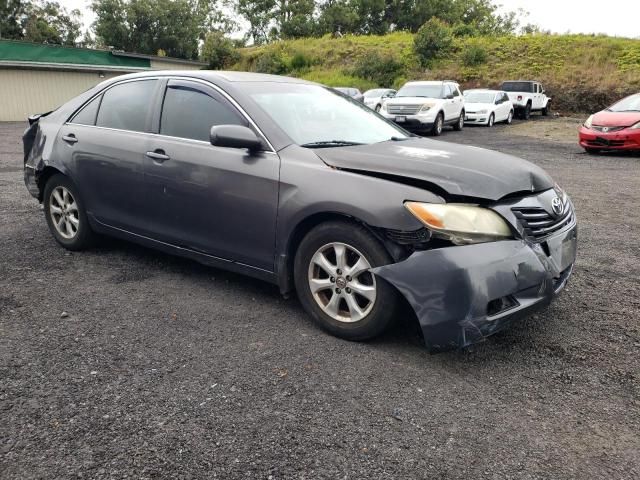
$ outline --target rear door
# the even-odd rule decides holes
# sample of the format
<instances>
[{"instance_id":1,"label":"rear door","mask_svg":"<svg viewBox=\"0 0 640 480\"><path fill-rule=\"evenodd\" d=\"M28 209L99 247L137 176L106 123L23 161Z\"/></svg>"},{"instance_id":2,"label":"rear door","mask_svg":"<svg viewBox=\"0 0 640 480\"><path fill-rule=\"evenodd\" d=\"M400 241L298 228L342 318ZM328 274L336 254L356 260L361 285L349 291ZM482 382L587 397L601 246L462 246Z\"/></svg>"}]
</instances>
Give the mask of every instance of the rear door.
<instances>
[{"instance_id":1,"label":"rear door","mask_svg":"<svg viewBox=\"0 0 640 480\"><path fill-rule=\"evenodd\" d=\"M59 132L60 140L57 144L61 154L71 156L70 175L77 185L90 215L101 223L145 235L151 230L145 216L147 194L143 174L144 163L151 124L151 107L158 79L143 79L116 84L88 102Z\"/></svg>"},{"instance_id":2,"label":"rear door","mask_svg":"<svg viewBox=\"0 0 640 480\"><path fill-rule=\"evenodd\" d=\"M185 79L171 79L166 85L157 127L158 134L152 137L145 160L145 174L153 207L151 215L155 230L154 237L169 243L270 271L274 269L275 228L278 196L279 172L279 156L265 144L265 150L251 154L245 149L215 147L210 144L209 133L212 126L227 124L251 126L245 117L223 93L209 84Z\"/></svg>"}]
</instances>

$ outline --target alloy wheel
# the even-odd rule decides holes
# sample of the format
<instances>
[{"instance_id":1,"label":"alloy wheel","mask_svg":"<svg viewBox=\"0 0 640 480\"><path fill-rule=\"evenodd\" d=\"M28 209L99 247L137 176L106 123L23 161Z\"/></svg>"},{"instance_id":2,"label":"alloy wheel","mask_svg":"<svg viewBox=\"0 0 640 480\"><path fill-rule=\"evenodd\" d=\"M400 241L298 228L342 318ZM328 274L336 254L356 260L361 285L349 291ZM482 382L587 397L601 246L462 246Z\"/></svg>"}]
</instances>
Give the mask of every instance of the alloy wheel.
<instances>
[{"instance_id":1,"label":"alloy wheel","mask_svg":"<svg viewBox=\"0 0 640 480\"><path fill-rule=\"evenodd\" d=\"M314 299L326 315L337 321L348 323L360 321L370 313L376 301L377 293L375 276L369 271L371 266L368 260L356 248L344 243L334 242L325 245L318 249L311 259L308 270L308 284Z\"/></svg>"},{"instance_id":2,"label":"alloy wheel","mask_svg":"<svg viewBox=\"0 0 640 480\"><path fill-rule=\"evenodd\" d=\"M53 226L61 237L67 240L73 239L77 235L80 224L80 218L77 204L73 196L69 190L63 186L58 186L52 190L49 203L49 209L51 218L53 222Z\"/></svg>"}]
</instances>

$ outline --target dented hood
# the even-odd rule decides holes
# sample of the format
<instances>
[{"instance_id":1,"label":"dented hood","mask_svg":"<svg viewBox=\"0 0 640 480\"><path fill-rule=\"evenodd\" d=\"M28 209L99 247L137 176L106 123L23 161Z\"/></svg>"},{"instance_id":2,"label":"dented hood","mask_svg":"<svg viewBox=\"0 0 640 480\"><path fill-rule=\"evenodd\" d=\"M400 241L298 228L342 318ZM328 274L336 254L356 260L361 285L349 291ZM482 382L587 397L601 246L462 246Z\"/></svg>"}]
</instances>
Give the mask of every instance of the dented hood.
<instances>
[{"instance_id":1,"label":"dented hood","mask_svg":"<svg viewBox=\"0 0 640 480\"><path fill-rule=\"evenodd\" d=\"M395 177L400 182L403 178L434 184L449 195L472 197L494 201L515 192L536 192L546 190L553 187L554 183L551 178L544 170L520 158L480 148L420 138L402 141L391 141L368 145L316 149L316 154L327 164L334 167L370 175Z\"/></svg>"}]
</instances>

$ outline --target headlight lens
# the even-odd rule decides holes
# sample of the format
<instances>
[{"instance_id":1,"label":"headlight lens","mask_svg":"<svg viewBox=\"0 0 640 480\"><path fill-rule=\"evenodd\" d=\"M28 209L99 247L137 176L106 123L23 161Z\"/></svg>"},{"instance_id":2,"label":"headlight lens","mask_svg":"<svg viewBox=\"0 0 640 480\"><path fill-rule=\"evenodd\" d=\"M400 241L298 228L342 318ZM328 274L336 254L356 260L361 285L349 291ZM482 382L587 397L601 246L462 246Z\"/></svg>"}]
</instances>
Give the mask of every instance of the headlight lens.
<instances>
[{"instance_id":1,"label":"headlight lens","mask_svg":"<svg viewBox=\"0 0 640 480\"><path fill-rule=\"evenodd\" d=\"M512 237L512 232L504 219L492 210L474 205L460 204L435 204L416 202L405 202L405 207L430 230L437 236L445 238L458 245L495 241Z\"/></svg>"},{"instance_id":2,"label":"headlight lens","mask_svg":"<svg viewBox=\"0 0 640 480\"><path fill-rule=\"evenodd\" d=\"M425 113L429 111L434 105L435 104L428 103L426 104L424 104L419 111L419 113Z\"/></svg>"},{"instance_id":3,"label":"headlight lens","mask_svg":"<svg viewBox=\"0 0 640 480\"><path fill-rule=\"evenodd\" d=\"M594 115L592 115L585 121L584 126L587 128L591 128L592 126L593 119Z\"/></svg>"}]
</instances>

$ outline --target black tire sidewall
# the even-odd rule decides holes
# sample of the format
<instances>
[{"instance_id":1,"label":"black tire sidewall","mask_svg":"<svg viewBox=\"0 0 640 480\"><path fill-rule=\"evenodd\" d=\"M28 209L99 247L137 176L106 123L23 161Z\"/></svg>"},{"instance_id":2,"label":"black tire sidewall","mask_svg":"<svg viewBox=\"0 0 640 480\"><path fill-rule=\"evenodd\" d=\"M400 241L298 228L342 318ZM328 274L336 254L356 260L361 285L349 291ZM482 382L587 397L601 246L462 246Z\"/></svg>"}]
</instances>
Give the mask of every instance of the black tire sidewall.
<instances>
[{"instance_id":1,"label":"black tire sidewall","mask_svg":"<svg viewBox=\"0 0 640 480\"><path fill-rule=\"evenodd\" d=\"M342 221L333 221L321 224L310 231L300 244L295 256L294 265L294 281L298 297L305 310L309 313L316 324L326 331L338 337L350 340L364 340L372 338L382 333L392 322L397 300L397 293L395 289L380 277L375 276L377 297L371 312L363 319L357 322L349 323L338 321L325 314L317 303L312 294L308 282L308 270L311 259L318 249L327 244L334 242L340 242L350 245L364 255L371 265L375 267L392 263L392 259L386 250L376 237L364 227L354 222Z\"/></svg>"},{"instance_id":2,"label":"black tire sidewall","mask_svg":"<svg viewBox=\"0 0 640 480\"><path fill-rule=\"evenodd\" d=\"M67 177L61 174L56 174L49 178L45 186L43 199L44 211L48 226L56 242L68 250L81 250L90 246L93 236L88 220L84 204L74 183ZM57 231L53 223L50 212L50 201L51 193L57 186L62 186L71 192L78 209L79 225L77 234L71 239L67 239L61 236Z\"/></svg>"}]
</instances>

